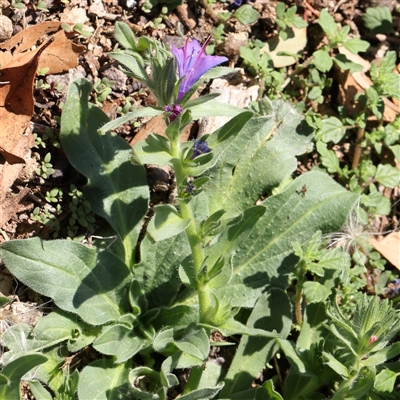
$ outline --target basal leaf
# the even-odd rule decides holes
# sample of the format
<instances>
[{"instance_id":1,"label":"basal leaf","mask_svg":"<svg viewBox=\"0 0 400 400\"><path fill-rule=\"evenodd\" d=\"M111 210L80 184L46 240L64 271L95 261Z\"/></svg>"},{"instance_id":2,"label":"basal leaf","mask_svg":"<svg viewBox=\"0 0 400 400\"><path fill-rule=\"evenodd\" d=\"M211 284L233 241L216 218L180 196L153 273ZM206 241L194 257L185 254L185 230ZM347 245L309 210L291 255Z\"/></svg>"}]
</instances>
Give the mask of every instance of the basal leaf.
<instances>
[{"instance_id":1,"label":"basal leaf","mask_svg":"<svg viewBox=\"0 0 400 400\"><path fill-rule=\"evenodd\" d=\"M127 267L118 257L107 251L98 252L79 243L65 240L51 241L43 241L38 238L18 240L5 242L0 249L1 258L13 275L38 293L52 298L57 306L66 311L77 314L89 324L100 325L117 319L128 310L128 302L126 292L131 276Z\"/></svg>"},{"instance_id":2,"label":"basal leaf","mask_svg":"<svg viewBox=\"0 0 400 400\"><path fill-rule=\"evenodd\" d=\"M98 108L88 102L88 97L91 90L91 84L85 79L80 79L70 85L67 100L64 107L61 122L61 132L60 136L63 148L70 162L77 170L88 178L88 183L84 190L84 194L96 213L107 220L123 241L125 250L125 261L130 267L134 261L134 251L141 226L141 221L147 211L149 194L145 171L142 165L131 165L131 147L121 138L110 133L102 136L97 133L98 129L108 121L108 117Z\"/></svg>"}]
</instances>

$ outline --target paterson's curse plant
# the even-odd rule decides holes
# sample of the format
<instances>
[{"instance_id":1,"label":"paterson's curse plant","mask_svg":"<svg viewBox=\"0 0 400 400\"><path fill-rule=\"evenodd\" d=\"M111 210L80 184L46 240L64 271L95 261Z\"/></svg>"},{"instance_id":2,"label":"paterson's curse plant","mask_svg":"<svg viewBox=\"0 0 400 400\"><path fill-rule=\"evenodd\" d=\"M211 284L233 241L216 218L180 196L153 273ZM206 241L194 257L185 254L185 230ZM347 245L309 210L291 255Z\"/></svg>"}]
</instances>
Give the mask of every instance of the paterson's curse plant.
<instances>
[{"instance_id":1,"label":"paterson's curse plant","mask_svg":"<svg viewBox=\"0 0 400 400\"><path fill-rule=\"evenodd\" d=\"M311 171L293 179L298 156L312 150L313 131L291 105L281 101L260 100L249 111L217 102L212 94L191 99L200 82L233 72L229 68L218 66L227 58L208 55L196 40L187 40L183 48L172 47L172 53L148 38L136 39L126 24L116 23L115 36L124 49L110 54L127 74L147 84L158 100L157 106L137 109L112 122L96 105L87 102L93 86L84 78L71 83L61 119L61 144L72 166L88 179L83 191L99 221L90 246L76 240L43 241L38 238L5 242L1 249L1 258L11 273L33 290L54 300L55 310L39 320L33 329L24 324L13 325L2 334L4 368L0 376L0 399L18 399L21 379L26 380L37 399L174 399L188 400L221 399L321 399L327 396L339 399L391 398L396 375L387 362L400 354L400 343L389 344L399 329L399 318L390 303L364 297L357 298L354 316L345 315L338 309L336 292L351 274L348 254L338 248L327 250L321 235L340 230L358 197L344 189L323 172ZM176 181L176 194L169 204L154 205L149 221L149 193L144 164L172 167ZM166 123L165 136L151 134L132 148L110 130L134 118L163 115ZM230 120L219 129L191 142L181 142L182 130L194 120L215 115L230 116ZM232 346L232 360L225 363L210 356L210 347ZM263 383L254 388L254 381L265 367ZM80 360L80 368L74 368L72 360ZM280 368L289 368L289 374L281 374Z\"/></svg>"}]
</instances>

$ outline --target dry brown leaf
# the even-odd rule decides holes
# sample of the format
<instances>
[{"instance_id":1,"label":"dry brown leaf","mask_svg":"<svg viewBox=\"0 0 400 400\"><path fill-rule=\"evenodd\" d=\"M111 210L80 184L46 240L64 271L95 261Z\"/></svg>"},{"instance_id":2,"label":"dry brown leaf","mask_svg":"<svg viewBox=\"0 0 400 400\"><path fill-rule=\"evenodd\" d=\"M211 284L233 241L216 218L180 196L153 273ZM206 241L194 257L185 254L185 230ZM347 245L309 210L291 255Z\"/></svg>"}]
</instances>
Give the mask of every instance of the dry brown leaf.
<instances>
[{"instance_id":1,"label":"dry brown leaf","mask_svg":"<svg viewBox=\"0 0 400 400\"><path fill-rule=\"evenodd\" d=\"M278 56L277 53L280 52L286 52L294 54L304 50L307 43L307 28L297 28L293 27L294 37L284 40L277 35L268 40L266 44L260 51L261 54L268 52L272 59L275 68L281 68L287 66L292 65L296 63L296 58L289 56Z\"/></svg>"},{"instance_id":2,"label":"dry brown leaf","mask_svg":"<svg viewBox=\"0 0 400 400\"><path fill-rule=\"evenodd\" d=\"M0 61L1 65L0 88L0 212L0 226L13 215L18 204L7 202L6 197L10 187L23 169L26 163L30 158L30 149L35 143L31 132L27 130L33 111L34 102L32 94L34 77L38 68L48 67L51 73L58 73L76 67L78 60L78 54L83 51L83 47L75 45L68 40L62 30L58 32L34 51L25 51L33 46L42 36L60 29L60 22L47 22L26 29L0 45Z\"/></svg>"},{"instance_id":3,"label":"dry brown leaf","mask_svg":"<svg viewBox=\"0 0 400 400\"><path fill-rule=\"evenodd\" d=\"M21 31L5 42L0 44L0 50L6 50L9 52L15 48L13 55L15 56L20 54L33 47L41 37L50 33L55 32L60 28L62 22L56 21L52 22L46 22L31 26Z\"/></svg>"},{"instance_id":4,"label":"dry brown leaf","mask_svg":"<svg viewBox=\"0 0 400 400\"><path fill-rule=\"evenodd\" d=\"M0 124L2 128L0 134L1 143L0 146L0 152L9 164L13 164L19 162L24 164L24 159L15 151L17 147L21 134L24 133L30 121L33 111L34 102L32 94L33 82L42 52L49 46L52 41L51 39L40 47L39 51L35 53L31 60L25 64L18 66L6 67L1 70L1 77L2 81L7 83L0 85Z\"/></svg>"},{"instance_id":5,"label":"dry brown leaf","mask_svg":"<svg viewBox=\"0 0 400 400\"><path fill-rule=\"evenodd\" d=\"M369 239L370 244L384 257L398 269L400 270L400 232L392 232L383 239L379 241L373 238Z\"/></svg>"},{"instance_id":6,"label":"dry brown leaf","mask_svg":"<svg viewBox=\"0 0 400 400\"><path fill-rule=\"evenodd\" d=\"M53 37L54 41L40 58L38 69L45 68L49 68L48 74L56 74L72 68L76 66L78 61L78 55L84 50L84 46L79 46L68 40L63 30L59 30ZM9 68L27 63L39 50L39 49L29 52L22 52L18 47L13 53L9 52L2 55L2 68ZM34 44L40 37L33 36L32 40ZM35 34L39 32L31 32Z\"/></svg>"}]
</instances>

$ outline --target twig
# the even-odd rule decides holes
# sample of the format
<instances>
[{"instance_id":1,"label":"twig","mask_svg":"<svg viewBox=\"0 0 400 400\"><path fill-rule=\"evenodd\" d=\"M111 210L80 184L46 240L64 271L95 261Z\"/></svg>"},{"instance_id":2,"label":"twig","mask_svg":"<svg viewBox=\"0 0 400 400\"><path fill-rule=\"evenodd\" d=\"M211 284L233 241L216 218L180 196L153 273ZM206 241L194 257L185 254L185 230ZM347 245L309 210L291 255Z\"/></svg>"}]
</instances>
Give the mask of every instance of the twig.
<instances>
[{"instance_id":1,"label":"twig","mask_svg":"<svg viewBox=\"0 0 400 400\"><path fill-rule=\"evenodd\" d=\"M315 10L306 0L303 0L303 4L304 8L305 8L312 12L315 16L319 17L320 14L319 11Z\"/></svg>"},{"instance_id":2,"label":"twig","mask_svg":"<svg viewBox=\"0 0 400 400\"><path fill-rule=\"evenodd\" d=\"M201 0L204 7L209 16L212 18L215 23L219 24L224 23L214 11L210 5L209 5L207 0Z\"/></svg>"}]
</instances>

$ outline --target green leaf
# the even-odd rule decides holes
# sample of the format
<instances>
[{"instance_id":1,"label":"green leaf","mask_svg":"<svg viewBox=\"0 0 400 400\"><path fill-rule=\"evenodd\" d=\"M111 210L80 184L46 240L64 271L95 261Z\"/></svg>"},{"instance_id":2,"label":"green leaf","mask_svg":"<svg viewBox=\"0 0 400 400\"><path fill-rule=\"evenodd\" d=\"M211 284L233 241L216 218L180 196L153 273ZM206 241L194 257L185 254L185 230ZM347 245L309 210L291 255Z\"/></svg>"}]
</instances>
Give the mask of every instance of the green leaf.
<instances>
[{"instance_id":1,"label":"green leaf","mask_svg":"<svg viewBox=\"0 0 400 400\"><path fill-rule=\"evenodd\" d=\"M308 93L308 98L312 100L317 100L321 95L322 97L322 91L321 87L317 86L314 86Z\"/></svg>"},{"instance_id":2,"label":"green leaf","mask_svg":"<svg viewBox=\"0 0 400 400\"><path fill-rule=\"evenodd\" d=\"M223 387L224 386L224 382L220 382L216 387L210 388L204 388L195 390L188 394L184 395L179 398L181 400L207 400L215 398L215 397L220 391Z\"/></svg>"},{"instance_id":3,"label":"green leaf","mask_svg":"<svg viewBox=\"0 0 400 400\"><path fill-rule=\"evenodd\" d=\"M396 145L390 146L389 147L392 151L395 157L399 162L400 160L400 144Z\"/></svg>"},{"instance_id":4,"label":"green leaf","mask_svg":"<svg viewBox=\"0 0 400 400\"><path fill-rule=\"evenodd\" d=\"M290 176L297 166L296 156L311 149L312 132L306 123L301 123L301 116L289 105L281 101L275 101L270 104L271 110L269 116L254 117L239 131L232 130L235 134L228 137L223 141L213 133L208 141L213 150L214 154L219 155L218 162L206 173L213 178L203 186L203 191L210 215L221 209L227 211L223 218L229 218L235 216L255 203L261 196L280 184L284 180ZM216 137L218 141L214 144Z\"/></svg>"},{"instance_id":5,"label":"green leaf","mask_svg":"<svg viewBox=\"0 0 400 400\"><path fill-rule=\"evenodd\" d=\"M375 179L380 183L385 186L389 188L395 188L395 187L400 185L400 173L399 169L388 164L379 164L376 172Z\"/></svg>"},{"instance_id":6,"label":"green leaf","mask_svg":"<svg viewBox=\"0 0 400 400\"><path fill-rule=\"evenodd\" d=\"M229 397L236 393L246 390L250 385L259 372L278 350L278 346L275 340L271 338L255 337L243 336L225 378L225 386L221 393L220 398ZM286 293L279 289L271 289L271 291L263 294L258 300L247 322L247 327L254 328L263 329L267 331L276 330L279 335L284 339L289 335L291 329L292 319L292 309L290 301Z\"/></svg>"},{"instance_id":7,"label":"green leaf","mask_svg":"<svg viewBox=\"0 0 400 400\"><path fill-rule=\"evenodd\" d=\"M343 125L342 121L335 117L330 117L322 119L322 126L319 132L322 140L326 143L332 142L335 143L339 143L342 139L346 132L346 128Z\"/></svg>"},{"instance_id":8,"label":"green leaf","mask_svg":"<svg viewBox=\"0 0 400 400\"><path fill-rule=\"evenodd\" d=\"M188 108L191 112L192 119L197 120L200 118L216 116L229 116L233 117L239 115L237 114L246 113L242 108L222 103L216 100L211 100L205 103L197 104Z\"/></svg>"},{"instance_id":9,"label":"green leaf","mask_svg":"<svg viewBox=\"0 0 400 400\"><path fill-rule=\"evenodd\" d=\"M7 304L8 303L12 302L11 301L10 299L4 296L0 295L0 308Z\"/></svg>"},{"instance_id":10,"label":"green leaf","mask_svg":"<svg viewBox=\"0 0 400 400\"><path fill-rule=\"evenodd\" d=\"M282 396L274 390L273 384L271 379L263 384L263 386L260 386L254 389L247 390L237 393L230 395L229 398L220 398L220 400L267 400L265 399L272 400L283 400Z\"/></svg>"},{"instance_id":11,"label":"green leaf","mask_svg":"<svg viewBox=\"0 0 400 400\"><path fill-rule=\"evenodd\" d=\"M175 354L179 351L180 353L177 359L177 363L176 368L187 368L193 366L201 366L208 355L210 346L208 336L205 329L195 324L190 324L186 329L167 329L160 332L154 339L153 344L154 350L167 356Z\"/></svg>"},{"instance_id":12,"label":"green leaf","mask_svg":"<svg viewBox=\"0 0 400 400\"><path fill-rule=\"evenodd\" d=\"M276 340L289 362L296 372L303 374L306 373L306 367L305 365L299 356L295 348L293 343L287 340L277 338Z\"/></svg>"},{"instance_id":13,"label":"green leaf","mask_svg":"<svg viewBox=\"0 0 400 400\"><path fill-rule=\"evenodd\" d=\"M331 293L331 291L324 286L317 282L305 282L303 286L304 290L304 295L306 299L309 303L314 303L321 302L328 298Z\"/></svg>"},{"instance_id":14,"label":"green leaf","mask_svg":"<svg viewBox=\"0 0 400 400\"><path fill-rule=\"evenodd\" d=\"M354 54L358 54L360 52L364 52L369 48L370 44L366 41L364 41L359 38L351 38L353 39L346 40L343 44L344 47L352 53Z\"/></svg>"},{"instance_id":15,"label":"green leaf","mask_svg":"<svg viewBox=\"0 0 400 400\"><path fill-rule=\"evenodd\" d=\"M111 131L126 123L138 118L147 117L154 117L160 115L165 111L149 107L144 108L140 108L126 114L118 118L107 123L104 122L103 124L98 126L98 134L103 135L110 131Z\"/></svg>"},{"instance_id":16,"label":"green leaf","mask_svg":"<svg viewBox=\"0 0 400 400\"><path fill-rule=\"evenodd\" d=\"M322 164L326 168L329 173L336 173L341 171L339 164L339 160L336 155L332 150L327 149L327 145L321 141L317 141L316 146L317 150L320 155L320 159Z\"/></svg>"},{"instance_id":17,"label":"green leaf","mask_svg":"<svg viewBox=\"0 0 400 400\"><path fill-rule=\"evenodd\" d=\"M120 399L128 396L130 389L128 382L128 376L131 362L123 364L114 364L113 359L102 359L93 362L84 368L80 374L78 389L78 399L105 400L120 400Z\"/></svg>"},{"instance_id":18,"label":"green leaf","mask_svg":"<svg viewBox=\"0 0 400 400\"><path fill-rule=\"evenodd\" d=\"M115 356L115 363L118 364L127 361L142 349L146 343L137 333L136 331L124 325L119 324L115 324L105 329L93 344L93 348L103 354Z\"/></svg>"},{"instance_id":19,"label":"green leaf","mask_svg":"<svg viewBox=\"0 0 400 400\"><path fill-rule=\"evenodd\" d=\"M246 235L235 246L235 253L232 261L234 269L232 279L228 287L215 290L219 297L225 296L229 298L232 306L253 307L257 298L272 285L276 287L286 288L288 274L292 273L298 260L292 253L291 243L295 241L303 242L309 239L316 231L320 230L324 233L340 229L358 196L348 192L335 182L326 174L317 171L304 174L295 180L284 192L266 199L261 204L266 207L266 211L258 220ZM219 240L228 242L233 233L234 225L225 232ZM222 252L215 252L214 258L226 252L225 247L221 247ZM306 184L307 192L304 197L300 192Z\"/></svg>"},{"instance_id":20,"label":"green leaf","mask_svg":"<svg viewBox=\"0 0 400 400\"><path fill-rule=\"evenodd\" d=\"M241 23L245 25L249 25L255 22L260 18L260 14L250 5L249 4L245 4L240 7L235 11L234 16Z\"/></svg>"},{"instance_id":21,"label":"green leaf","mask_svg":"<svg viewBox=\"0 0 400 400\"><path fill-rule=\"evenodd\" d=\"M35 397L35 398L43 400L53 400L53 396L44 388L40 381L35 380L31 380L30 382L29 380L29 387Z\"/></svg>"},{"instance_id":22,"label":"green leaf","mask_svg":"<svg viewBox=\"0 0 400 400\"><path fill-rule=\"evenodd\" d=\"M164 204L160 205L156 205L154 208L154 215L148 225L147 230L147 234L156 242L164 240L177 235L185 230L191 221L188 219L183 219L174 206L169 204Z\"/></svg>"},{"instance_id":23,"label":"green leaf","mask_svg":"<svg viewBox=\"0 0 400 400\"><path fill-rule=\"evenodd\" d=\"M118 21L116 21L114 29L114 36L115 38L124 48L133 50L137 50L136 38L131 29L128 25L122 22Z\"/></svg>"},{"instance_id":24,"label":"green leaf","mask_svg":"<svg viewBox=\"0 0 400 400\"><path fill-rule=\"evenodd\" d=\"M320 13L318 22L321 27L325 33L331 41L335 39L337 35L338 31L338 27L332 16L330 14L326 9L322 9Z\"/></svg>"},{"instance_id":25,"label":"green leaf","mask_svg":"<svg viewBox=\"0 0 400 400\"><path fill-rule=\"evenodd\" d=\"M312 304L307 304L307 305L304 311L303 323L300 330L299 336L296 342L296 348L300 351L309 350L321 341L325 339L326 333L327 333L323 325L326 321L326 315L325 308L324 304L320 303L314 303Z\"/></svg>"},{"instance_id":26,"label":"green leaf","mask_svg":"<svg viewBox=\"0 0 400 400\"><path fill-rule=\"evenodd\" d=\"M334 62L343 70L349 70L350 73L359 72L363 70L363 66L359 64L357 64L351 61L343 54L337 54L333 59Z\"/></svg>"},{"instance_id":27,"label":"green leaf","mask_svg":"<svg viewBox=\"0 0 400 400\"><path fill-rule=\"evenodd\" d=\"M47 360L47 357L39 353L25 353L24 355L8 363L2 370L0 377L0 382L2 383L0 386L0 398L5 400L18 399L20 398L20 388L21 378L27 373Z\"/></svg>"},{"instance_id":28,"label":"green leaf","mask_svg":"<svg viewBox=\"0 0 400 400\"><path fill-rule=\"evenodd\" d=\"M134 147L134 160L142 164L153 164L157 165L162 166L169 164L173 157L170 154L170 144L169 140L162 136L155 134L149 134L146 139L137 143Z\"/></svg>"},{"instance_id":29,"label":"green leaf","mask_svg":"<svg viewBox=\"0 0 400 400\"><path fill-rule=\"evenodd\" d=\"M93 325L100 325L117 319L127 311L129 307L126 296L126 288L131 277L128 268L118 257L107 251L98 252L79 243L65 240L53 241L42 241L38 238L5 242L0 249L1 258L13 275L38 293L52 298L57 306L66 311L77 314L86 322Z\"/></svg>"},{"instance_id":30,"label":"green leaf","mask_svg":"<svg viewBox=\"0 0 400 400\"><path fill-rule=\"evenodd\" d=\"M332 68L333 64L333 63L332 59L327 51L323 50L318 50L313 53L314 60L313 62L317 69L322 72L326 72L330 70Z\"/></svg>"},{"instance_id":31,"label":"green leaf","mask_svg":"<svg viewBox=\"0 0 400 400\"><path fill-rule=\"evenodd\" d=\"M384 392L393 393L397 375L396 372L387 369L383 369L376 377L374 383L374 389L379 392Z\"/></svg>"},{"instance_id":32,"label":"green leaf","mask_svg":"<svg viewBox=\"0 0 400 400\"><path fill-rule=\"evenodd\" d=\"M88 97L91 90L91 83L85 79L81 79L72 83L69 88L68 97L64 107L61 119L61 131L60 136L63 148L71 164L81 173L88 178L88 183L84 189L85 198L89 201L94 212L104 218L117 233L123 242L125 250L125 262L129 267L134 263L134 253L143 218L147 211L149 194L146 176L144 168L139 165L131 165L131 147L121 138L111 133L100 137L97 132L100 126L108 121L107 116L98 108L88 103Z\"/></svg>"},{"instance_id":33,"label":"green leaf","mask_svg":"<svg viewBox=\"0 0 400 400\"><path fill-rule=\"evenodd\" d=\"M371 8L370 6L363 15L362 18L366 27L371 30L371 34L384 33L388 33L393 31L392 15L390 9L387 7L377 7Z\"/></svg>"},{"instance_id":34,"label":"green leaf","mask_svg":"<svg viewBox=\"0 0 400 400\"><path fill-rule=\"evenodd\" d=\"M178 275L176 267L181 264L187 255L191 253L186 234L184 233L156 243L152 242L149 238L145 238L141 244L141 262L135 265L134 271L135 277L139 281L148 301L148 309L168 306L176 295L181 284Z\"/></svg>"},{"instance_id":35,"label":"green leaf","mask_svg":"<svg viewBox=\"0 0 400 400\"><path fill-rule=\"evenodd\" d=\"M350 374L348 370L345 365L344 365L340 362L331 354L324 351L322 353L323 360L324 358L324 363L326 364L333 370L343 378L347 380L348 379L350 378Z\"/></svg>"}]
</instances>

